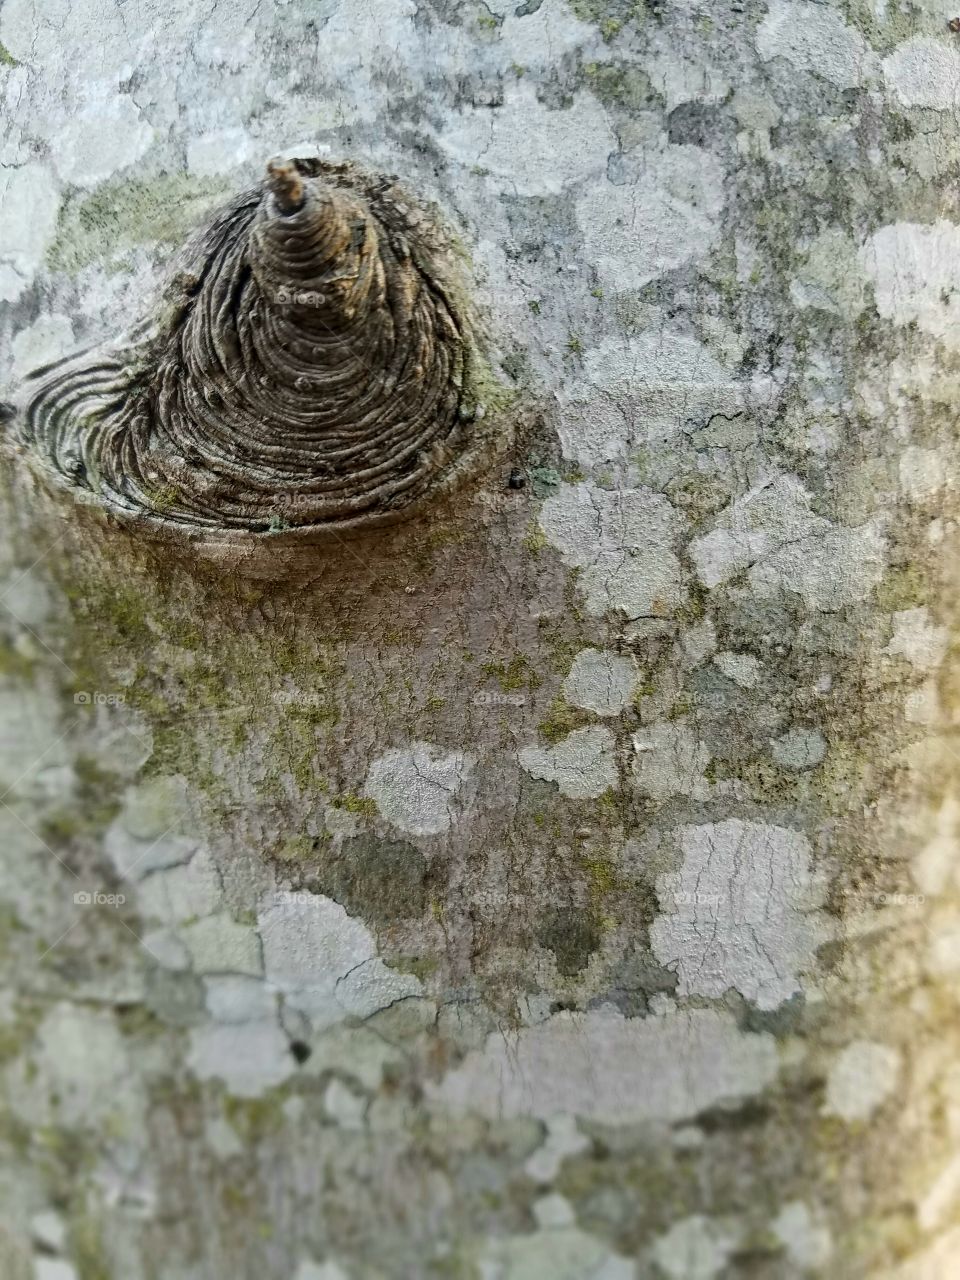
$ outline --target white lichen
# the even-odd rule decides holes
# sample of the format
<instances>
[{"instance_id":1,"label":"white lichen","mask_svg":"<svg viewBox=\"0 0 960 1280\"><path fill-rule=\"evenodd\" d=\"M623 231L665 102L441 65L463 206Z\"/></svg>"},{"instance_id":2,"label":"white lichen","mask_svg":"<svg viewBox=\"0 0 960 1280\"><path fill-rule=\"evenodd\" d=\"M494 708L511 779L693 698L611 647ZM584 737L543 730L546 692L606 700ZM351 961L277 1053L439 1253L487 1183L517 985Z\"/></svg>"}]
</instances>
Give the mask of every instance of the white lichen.
<instances>
[{"instance_id":1,"label":"white lichen","mask_svg":"<svg viewBox=\"0 0 960 1280\"><path fill-rule=\"evenodd\" d=\"M506 89L503 104L493 111L486 106L464 108L459 115L451 114L437 138L446 153L466 167L490 174L497 186L523 196L558 194L569 182L602 174L608 153L616 148L616 139L602 105L589 93L581 91L567 109L551 109L539 102L533 85L521 82ZM517 137L524 137L524 146L517 146Z\"/></svg>"},{"instance_id":2,"label":"white lichen","mask_svg":"<svg viewBox=\"0 0 960 1280\"><path fill-rule=\"evenodd\" d=\"M632 742L635 754L634 767L635 786L640 793L661 803L677 795L691 796L699 799L708 799L710 788L702 775L711 757L710 750L698 735L694 727L681 721L665 721L652 724L634 734Z\"/></svg>"},{"instance_id":3,"label":"white lichen","mask_svg":"<svg viewBox=\"0 0 960 1280\"><path fill-rule=\"evenodd\" d=\"M883 651L888 654L902 656L919 670L928 671L936 669L943 661L949 645L949 632L946 626L933 624L928 607L923 606L900 611L893 615L893 636Z\"/></svg>"},{"instance_id":4,"label":"white lichen","mask_svg":"<svg viewBox=\"0 0 960 1280\"><path fill-rule=\"evenodd\" d=\"M860 252L860 260L874 287L877 309L882 317L902 326L914 323L923 331L953 349L960 347L960 227L942 218L930 224L899 222L884 226L867 239Z\"/></svg>"},{"instance_id":5,"label":"white lichen","mask_svg":"<svg viewBox=\"0 0 960 1280\"><path fill-rule=\"evenodd\" d=\"M351 1014L364 1017L397 1001L419 993L420 983L414 976L391 971L377 955L375 939L361 920L348 916L343 906L324 896L304 892L291 896L281 895L267 902L257 919L263 950L265 978L284 995L287 1005L306 1014L315 1029L335 1024Z\"/></svg>"},{"instance_id":6,"label":"white lichen","mask_svg":"<svg viewBox=\"0 0 960 1280\"><path fill-rule=\"evenodd\" d=\"M709 588L720 586L745 569L754 592L764 598L785 589L801 595L808 609L831 611L865 598L882 577L884 565L884 539L877 523L850 528L833 524L811 510L810 495L795 477L783 474L771 476L725 509L718 518L713 530L691 541L689 551L702 583Z\"/></svg>"},{"instance_id":7,"label":"white lichen","mask_svg":"<svg viewBox=\"0 0 960 1280\"><path fill-rule=\"evenodd\" d=\"M847 1122L867 1120L895 1090L901 1071L902 1061L900 1052L892 1046L868 1040L855 1040L839 1053L831 1066L827 1080L824 1113L836 1116Z\"/></svg>"},{"instance_id":8,"label":"white lichen","mask_svg":"<svg viewBox=\"0 0 960 1280\"><path fill-rule=\"evenodd\" d=\"M923 36L917 36L899 45L883 62L883 72L887 88L892 91L901 105L909 107L922 107L939 111L956 110L960 103L960 54L942 41Z\"/></svg>"},{"instance_id":9,"label":"white lichen","mask_svg":"<svg viewBox=\"0 0 960 1280\"><path fill-rule=\"evenodd\" d=\"M816 74L840 88L854 88L866 82L877 72L877 60L863 36L854 28L847 25L832 8L806 0L773 0L757 32L757 48L764 59L784 58L798 69Z\"/></svg>"},{"instance_id":10,"label":"white lichen","mask_svg":"<svg viewBox=\"0 0 960 1280\"><path fill-rule=\"evenodd\" d=\"M811 846L802 833L783 827L731 819L719 823L684 826L679 833L683 860L680 871L660 874L655 885L663 913L654 921L650 931L651 946L660 964L678 971L678 994L720 997L733 988L762 1009L774 1009L801 990L801 975L812 967L817 947L825 937L815 912L823 898L823 887L815 881L810 868Z\"/></svg>"},{"instance_id":11,"label":"white lichen","mask_svg":"<svg viewBox=\"0 0 960 1280\"><path fill-rule=\"evenodd\" d=\"M560 690L567 702L602 716L616 716L630 703L637 680L636 663L632 658L624 655L588 648L579 652L574 659L571 669Z\"/></svg>"},{"instance_id":12,"label":"white lichen","mask_svg":"<svg viewBox=\"0 0 960 1280\"><path fill-rule=\"evenodd\" d=\"M771 742L771 756L781 767L796 771L813 768L822 762L826 755L827 747L826 739L820 730L799 726L794 726Z\"/></svg>"},{"instance_id":13,"label":"white lichen","mask_svg":"<svg viewBox=\"0 0 960 1280\"><path fill-rule=\"evenodd\" d=\"M596 615L618 608L631 619L666 616L681 602L682 572L674 547L683 522L666 498L645 488L610 491L588 481L573 485L563 485L558 493L545 501L538 520L549 543L558 549L566 565L582 569L577 581L584 594L588 612Z\"/></svg>"},{"instance_id":14,"label":"white lichen","mask_svg":"<svg viewBox=\"0 0 960 1280\"><path fill-rule=\"evenodd\" d=\"M712 1280L723 1271L738 1242L739 1234L729 1224L700 1215L694 1215L680 1220L654 1240L651 1253L658 1267L672 1280Z\"/></svg>"},{"instance_id":15,"label":"white lichen","mask_svg":"<svg viewBox=\"0 0 960 1280\"><path fill-rule=\"evenodd\" d=\"M654 315L649 330L628 339L609 338L585 350L582 370L565 380L558 393L560 409L558 432L565 457L589 466L627 456L631 448L644 443L661 443L707 421L712 414L736 415L745 404L745 391L709 351L692 337L667 331Z\"/></svg>"},{"instance_id":16,"label":"white lichen","mask_svg":"<svg viewBox=\"0 0 960 1280\"><path fill-rule=\"evenodd\" d=\"M615 740L610 730L601 726L592 726L575 730L553 746L547 747L532 746L521 749L518 753L519 762L524 769L535 777L556 783L561 793L573 799L596 798L618 783L619 777L615 753Z\"/></svg>"},{"instance_id":17,"label":"white lichen","mask_svg":"<svg viewBox=\"0 0 960 1280\"><path fill-rule=\"evenodd\" d=\"M475 758L463 751L445 752L439 747L423 742L414 742L409 747L390 750L370 763L363 794L374 801L381 816L402 831L419 836L440 834L448 830L458 816L457 794L474 767Z\"/></svg>"},{"instance_id":18,"label":"white lichen","mask_svg":"<svg viewBox=\"0 0 960 1280\"><path fill-rule=\"evenodd\" d=\"M561 1013L511 1036L492 1032L482 1049L473 1051L439 1083L426 1088L434 1103L496 1119L532 1115L545 1120L562 1113L617 1125L642 1122L671 1123L696 1115L708 1106L731 1103L759 1093L777 1076L778 1056L772 1035L742 1033L727 1012L711 1009L672 1011L656 1017L627 1019L607 1008L583 1013Z\"/></svg>"},{"instance_id":19,"label":"white lichen","mask_svg":"<svg viewBox=\"0 0 960 1280\"><path fill-rule=\"evenodd\" d=\"M595 266L604 288L614 291L637 289L650 281L704 255L719 234L724 201L722 171L715 157L701 148L685 145L649 146L630 158L634 181L614 185L604 178L592 183L577 204L577 217L584 236L584 256Z\"/></svg>"}]
</instances>

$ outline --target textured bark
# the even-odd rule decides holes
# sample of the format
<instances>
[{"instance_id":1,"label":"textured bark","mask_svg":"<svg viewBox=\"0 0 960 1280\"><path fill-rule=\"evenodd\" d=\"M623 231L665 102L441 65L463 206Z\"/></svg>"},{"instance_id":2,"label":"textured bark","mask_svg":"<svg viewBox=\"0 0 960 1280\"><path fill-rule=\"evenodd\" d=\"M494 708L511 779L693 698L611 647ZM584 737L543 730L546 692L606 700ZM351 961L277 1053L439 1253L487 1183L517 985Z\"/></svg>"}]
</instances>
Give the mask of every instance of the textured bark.
<instances>
[{"instance_id":1,"label":"textured bark","mask_svg":"<svg viewBox=\"0 0 960 1280\"><path fill-rule=\"evenodd\" d=\"M457 231L495 358L474 387L499 448L483 472L403 525L306 548L271 544L227 558L156 541L45 482L7 433L0 546L0 1072L0 1273L15 1280L411 1277L723 1280L825 1277L939 1280L960 1270L960 1092L956 619L960 49L943 13L924 3L665 5L548 0L506 9L396 0L212 6L7 1L0 13L0 399L13 402L29 369L125 331L144 311L177 247L276 154L342 157L398 177Z\"/></svg>"}]
</instances>

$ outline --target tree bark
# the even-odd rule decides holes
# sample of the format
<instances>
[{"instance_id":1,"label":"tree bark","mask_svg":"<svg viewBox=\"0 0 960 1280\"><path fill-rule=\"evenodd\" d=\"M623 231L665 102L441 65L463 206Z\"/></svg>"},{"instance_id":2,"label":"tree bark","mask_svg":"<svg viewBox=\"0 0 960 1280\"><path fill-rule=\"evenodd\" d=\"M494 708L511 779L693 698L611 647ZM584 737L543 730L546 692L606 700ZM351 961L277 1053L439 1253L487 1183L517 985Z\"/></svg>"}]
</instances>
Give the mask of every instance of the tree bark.
<instances>
[{"instance_id":1,"label":"tree bark","mask_svg":"<svg viewBox=\"0 0 960 1280\"><path fill-rule=\"evenodd\" d=\"M310 547L261 546L253 558L185 549L118 525L45 478L7 423L0 550L0 876L3 1276L46 1280L378 1277L939 1280L960 1270L960 1089L956 623L960 40L935 6L777 0L710 6L539 0L508 8L399 0L194 7L7 2L0 13L0 383L8 400L30 368L119 333L147 313L174 248L278 154L345 157L399 178L457 229L493 358L481 397L494 445L472 478L403 525Z\"/></svg>"}]
</instances>

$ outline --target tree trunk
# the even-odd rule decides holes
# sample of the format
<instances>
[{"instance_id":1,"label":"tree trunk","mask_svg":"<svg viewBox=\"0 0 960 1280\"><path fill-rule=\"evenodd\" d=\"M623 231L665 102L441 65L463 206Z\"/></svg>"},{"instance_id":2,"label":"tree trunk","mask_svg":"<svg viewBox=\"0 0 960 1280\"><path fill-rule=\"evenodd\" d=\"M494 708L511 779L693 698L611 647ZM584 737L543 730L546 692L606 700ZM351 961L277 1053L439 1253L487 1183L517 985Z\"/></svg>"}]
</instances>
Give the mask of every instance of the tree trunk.
<instances>
[{"instance_id":1,"label":"tree trunk","mask_svg":"<svg viewBox=\"0 0 960 1280\"><path fill-rule=\"evenodd\" d=\"M346 157L399 179L456 231L492 361L482 398L491 452L460 488L401 525L302 548L260 537L256 558L181 547L112 520L53 481L7 423L0 599L0 852L3 1277L48 1280L327 1280L456 1276L477 1280L788 1280L806 1276L938 1280L960 1272L960 872L958 868L955 409L960 363L960 48L942 7L899 0L696 4L529 0L517 9L394 0L194 7L7 0L0 14L0 346L5 400L31 368L122 332L147 313L172 252L275 155Z\"/></svg>"}]
</instances>

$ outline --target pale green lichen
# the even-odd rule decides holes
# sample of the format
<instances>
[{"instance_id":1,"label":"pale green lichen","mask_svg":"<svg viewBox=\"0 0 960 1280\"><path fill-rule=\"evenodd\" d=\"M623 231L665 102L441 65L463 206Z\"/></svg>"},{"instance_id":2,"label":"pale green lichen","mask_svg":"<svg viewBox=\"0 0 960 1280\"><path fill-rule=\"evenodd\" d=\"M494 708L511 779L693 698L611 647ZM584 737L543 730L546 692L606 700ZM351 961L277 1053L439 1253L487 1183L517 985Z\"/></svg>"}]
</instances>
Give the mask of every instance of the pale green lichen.
<instances>
[{"instance_id":1,"label":"pale green lichen","mask_svg":"<svg viewBox=\"0 0 960 1280\"><path fill-rule=\"evenodd\" d=\"M56 238L48 250L48 265L54 270L75 274L92 263L121 265L129 251L138 246L179 247L205 214L229 196L229 186L222 180L189 178L181 174L147 179L111 179L91 193L78 192L67 197L61 210Z\"/></svg>"}]
</instances>

